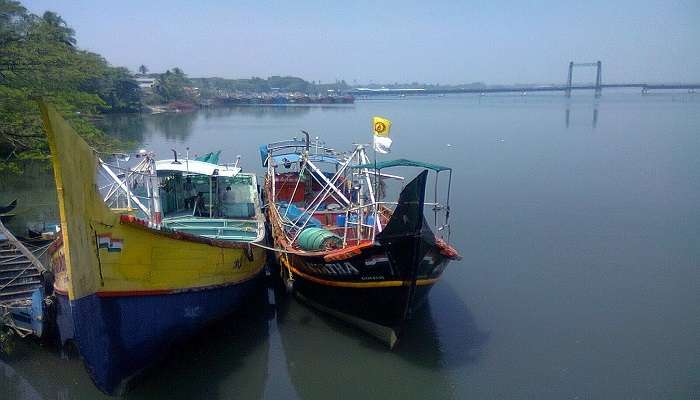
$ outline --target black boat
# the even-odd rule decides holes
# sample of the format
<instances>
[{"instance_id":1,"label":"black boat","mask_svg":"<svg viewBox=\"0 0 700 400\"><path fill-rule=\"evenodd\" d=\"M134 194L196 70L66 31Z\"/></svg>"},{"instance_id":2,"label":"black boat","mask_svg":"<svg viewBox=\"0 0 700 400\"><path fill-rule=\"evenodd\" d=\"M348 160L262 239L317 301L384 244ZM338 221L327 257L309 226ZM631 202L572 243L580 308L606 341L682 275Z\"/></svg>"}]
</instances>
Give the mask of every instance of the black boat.
<instances>
[{"instance_id":1,"label":"black boat","mask_svg":"<svg viewBox=\"0 0 700 400\"><path fill-rule=\"evenodd\" d=\"M7 205L5 206L0 207L0 214L4 214L9 213L15 209L17 205L17 199L15 199Z\"/></svg>"},{"instance_id":2,"label":"black boat","mask_svg":"<svg viewBox=\"0 0 700 400\"><path fill-rule=\"evenodd\" d=\"M456 250L448 244L449 237L436 237L425 218L424 207L429 206L435 213L434 224L441 233L449 233L449 182L445 204L437 202L438 174L443 171L449 171L451 182L451 169L433 164L402 159L370 164L362 144L348 154L341 154L318 143L311 144L307 135L306 141L295 140L275 143L261 147L262 164L267 167L265 186L268 219L282 278L288 288L302 300L316 308L353 324L386 342L391 348L396 343L406 320L424 301L433 285L438 281L449 261L460 258ZM391 167L419 167L422 171L402 189L397 202L381 201L385 178L403 180L400 176L384 174L382 170ZM435 202L425 203L425 191L429 171L435 172Z\"/></svg>"},{"instance_id":3,"label":"black boat","mask_svg":"<svg viewBox=\"0 0 700 400\"><path fill-rule=\"evenodd\" d=\"M15 216L15 214L11 212L16 208L17 204L17 199L15 199L7 205L5 206L0 207L0 221L5 222Z\"/></svg>"}]
</instances>

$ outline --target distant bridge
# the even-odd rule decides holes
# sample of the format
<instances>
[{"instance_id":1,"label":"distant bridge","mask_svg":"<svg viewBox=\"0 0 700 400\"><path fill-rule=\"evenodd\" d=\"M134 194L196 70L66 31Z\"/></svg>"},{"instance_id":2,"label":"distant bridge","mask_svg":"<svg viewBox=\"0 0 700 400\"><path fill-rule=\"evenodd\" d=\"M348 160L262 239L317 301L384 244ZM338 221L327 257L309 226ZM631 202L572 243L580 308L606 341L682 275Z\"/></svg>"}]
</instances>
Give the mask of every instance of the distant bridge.
<instances>
[{"instance_id":1,"label":"distant bridge","mask_svg":"<svg viewBox=\"0 0 700 400\"><path fill-rule=\"evenodd\" d=\"M478 88L449 88L441 89L437 88L429 89L403 88L390 89L386 88L377 89L363 88L354 88L347 93L356 96L396 95L417 94L454 94L475 93L479 94L498 93L558 92L564 92L567 97L571 97L571 92L575 90L593 90L596 97L600 97L603 89L614 88L638 88L644 94L652 90L687 90L692 91L700 89L700 83L678 83L660 84L638 83L624 83L602 84L602 63L598 61L594 63L578 63L570 62L567 83L563 85L517 86L505 86ZM596 67L596 84L574 85L572 81L574 67Z\"/></svg>"}]
</instances>

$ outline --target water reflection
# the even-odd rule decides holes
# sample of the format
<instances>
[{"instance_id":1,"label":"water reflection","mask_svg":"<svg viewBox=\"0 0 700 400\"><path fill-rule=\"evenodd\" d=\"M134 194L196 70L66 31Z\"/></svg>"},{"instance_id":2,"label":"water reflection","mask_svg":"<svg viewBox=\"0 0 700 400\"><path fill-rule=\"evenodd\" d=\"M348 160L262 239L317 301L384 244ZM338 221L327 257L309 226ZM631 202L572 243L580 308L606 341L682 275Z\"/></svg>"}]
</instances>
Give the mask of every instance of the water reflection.
<instances>
[{"instance_id":1,"label":"water reflection","mask_svg":"<svg viewBox=\"0 0 700 400\"><path fill-rule=\"evenodd\" d=\"M466 305L461 301L452 287L445 283L439 283L431 290L429 302L415 313L413 318L408 323L405 332L394 351L405 359L428 368L454 368L478 361L482 350L489 340L490 334L479 329L472 313Z\"/></svg>"},{"instance_id":2,"label":"water reflection","mask_svg":"<svg viewBox=\"0 0 700 400\"><path fill-rule=\"evenodd\" d=\"M149 373L142 380L129 394L129 399L178 398L188 399L205 398L242 398L251 399L262 398L268 374L269 332L269 323L270 307L267 301L267 291L262 288L251 298L247 299L245 307L228 318L211 326L199 335L172 350L167 358Z\"/></svg>"},{"instance_id":3,"label":"water reflection","mask_svg":"<svg viewBox=\"0 0 700 400\"><path fill-rule=\"evenodd\" d=\"M124 151L133 151L140 145L155 138L170 141L186 142L190 140L198 120L231 120L237 117L259 119L269 119L289 121L306 116L313 110L340 112L354 111L354 105L296 105L278 106L272 105L268 106L239 106L207 108L191 112L152 114L154 115L136 114L109 115L98 122L99 127L109 134L122 141Z\"/></svg>"},{"instance_id":4,"label":"water reflection","mask_svg":"<svg viewBox=\"0 0 700 400\"><path fill-rule=\"evenodd\" d=\"M97 122L98 127L117 139L128 144L124 150L126 151L131 150L143 141L143 135L145 128L145 116L141 114L112 114L106 116Z\"/></svg>"},{"instance_id":5,"label":"water reflection","mask_svg":"<svg viewBox=\"0 0 700 400\"><path fill-rule=\"evenodd\" d=\"M189 399L202 398L262 398L267 378L269 319L270 312L265 290L260 290L256 296L248 299L244 308L225 319L209 326L205 331L188 341L174 346L166 358L159 362L137 382L126 397L130 399L175 398ZM41 344L36 341L18 340L16 348L9 356L0 355L0 399L112 399L99 391L92 383L79 357L63 355L60 350L48 343Z\"/></svg>"},{"instance_id":6,"label":"water reflection","mask_svg":"<svg viewBox=\"0 0 700 400\"><path fill-rule=\"evenodd\" d=\"M312 309L287 296L281 289L277 293L277 323L287 362L288 373L298 397L305 399L325 399L339 395L348 398L412 398L451 399L456 397L454 390L455 384L449 371L461 365L478 361L480 350L488 340L488 334L479 330L472 315L450 288L439 284L430 303L417 312L408 327L408 331L393 351L369 336L333 318Z\"/></svg>"},{"instance_id":7,"label":"water reflection","mask_svg":"<svg viewBox=\"0 0 700 400\"><path fill-rule=\"evenodd\" d=\"M27 162L23 167L23 174L0 174L0 204L4 205L15 199L19 202L13 213L17 215L7 222L9 228L19 235L25 235L28 227L37 230L43 230L47 225L54 224L59 222L56 192L53 176L49 163L35 162Z\"/></svg>"},{"instance_id":8,"label":"water reflection","mask_svg":"<svg viewBox=\"0 0 700 400\"><path fill-rule=\"evenodd\" d=\"M15 340L15 345L10 354L0 354L0 390L3 394L0 398L41 399L108 399L111 398L101 393L92 383L81 361L77 356L67 357L50 341L42 341L27 339ZM9 388L11 395L6 396L5 388Z\"/></svg>"},{"instance_id":9,"label":"water reflection","mask_svg":"<svg viewBox=\"0 0 700 400\"><path fill-rule=\"evenodd\" d=\"M1 360L0 361L0 391L2 391L3 398L21 400L39 400L44 399L36 390L30 383L30 382L21 375L12 367Z\"/></svg>"},{"instance_id":10,"label":"water reflection","mask_svg":"<svg viewBox=\"0 0 700 400\"><path fill-rule=\"evenodd\" d=\"M311 106L281 106L270 105L268 106L235 106L225 107L207 108L200 111L205 119L215 118L219 118L235 116L242 116L260 118L269 118L278 119L299 118L309 113L313 107Z\"/></svg>"},{"instance_id":11,"label":"water reflection","mask_svg":"<svg viewBox=\"0 0 700 400\"><path fill-rule=\"evenodd\" d=\"M161 137L171 140L186 141L188 137L192 134L192 130L193 124L198 114L197 112L183 112L181 113L158 114L147 117L146 127L149 132L157 134Z\"/></svg>"},{"instance_id":12,"label":"water reflection","mask_svg":"<svg viewBox=\"0 0 700 400\"><path fill-rule=\"evenodd\" d=\"M594 107L592 115L592 120L591 124L592 128L597 128L599 110L598 112L598 107L597 103ZM571 124L571 108L569 104L567 104L567 106L565 110L565 122L566 128L569 128Z\"/></svg>"},{"instance_id":13,"label":"water reflection","mask_svg":"<svg viewBox=\"0 0 700 400\"><path fill-rule=\"evenodd\" d=\"M97 123L98 127L103 130L109 135L119 140L123 146L123 151L132 151L145 141L145 134L161 136L170 139L181 140L183 141L191 135L193 123L197 116L197 112L186 112L182 113L169 113L149 115L145 114L121 114L107 115Z\"/></svg>"}]
</instances>

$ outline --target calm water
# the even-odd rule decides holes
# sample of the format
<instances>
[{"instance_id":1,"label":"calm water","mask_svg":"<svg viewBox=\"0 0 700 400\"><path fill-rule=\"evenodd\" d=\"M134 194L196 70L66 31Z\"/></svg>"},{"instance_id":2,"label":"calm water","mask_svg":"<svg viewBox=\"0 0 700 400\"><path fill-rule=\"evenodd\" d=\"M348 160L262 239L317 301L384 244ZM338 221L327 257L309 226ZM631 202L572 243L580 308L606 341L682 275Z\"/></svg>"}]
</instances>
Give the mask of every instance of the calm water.
<instances>
[{"instance_id":1,"label":"calm water","mask_svg":"<svg viewBox=\"0 0 700 400\"><path fill-rule=\"evenodd\" d=\"M222 160L231 161L240 153L246 169L260 171L257 145L298 135L301 128L321 137L331 146L346 148L350 142L368 142L371 115L383 115L393 119L393 157L416 158L454 166L452 240L465 259L452 264L432 293L429 305L416 316L409 334L392 353L369 338L270 290L259 302L179 348L129 394L127 398L238 398L367 399L371 398L664 399L700 398L700 95L642 95L605 93L597 102L588 94L567 100L559 96L438 97L359 101L353 106L220 109L189 114L118 117L104 122L109 130L169 158L171 148L198 154L223 148ZM11 357L0 360L0 397L8 398L91 399L103 397L92 385L80 361L34 343L21 343ZM25 201L27 220L37 221L52 217L51 207L31 207L32 202L51 203L50 184L41 183L43 196L28 195L26 180L3 182L2 201L12 198L12 190Z\"/></svg>"}]
</instances>

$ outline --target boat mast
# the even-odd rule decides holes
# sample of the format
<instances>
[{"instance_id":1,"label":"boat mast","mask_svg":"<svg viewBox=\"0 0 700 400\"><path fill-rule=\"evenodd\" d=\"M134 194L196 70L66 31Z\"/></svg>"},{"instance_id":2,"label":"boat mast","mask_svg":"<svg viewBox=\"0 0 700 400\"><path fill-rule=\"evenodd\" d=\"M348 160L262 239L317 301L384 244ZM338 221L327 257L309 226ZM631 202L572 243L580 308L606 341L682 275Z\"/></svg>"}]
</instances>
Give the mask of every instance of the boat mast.
<instances>
[{"instance_id":1,"label":"boat mast","mask_svg":"<svg viewBox=\"0 0 700 400\"><path fill-rule=\"evenodd\" d=\"M325 183L321 190L312 201L308 204L306 209L302 216L294 222L295 224L305 217L304 223L298 229L296 233L290 242L293 243L297 238L301 232L311 219L313 214L319 207L327 196L330 195L337 199L337 198L329 192L334 191L339 194L346 207L351 207L352 205L351 201L346 198L336 186L337 182L351 162L357 150L341 165L341 167L330 180L307 158L305 158L306 165L310 166L313 170L322 177Z\"/></svg>"},{"instance_id":2,"label":"boat mast","mask_svg":"<svg viewBox=\"0 0 700 400\"><path fill-rule=\"evenodd\" d=\"M160 182L157 173L155 163L155 158L153 153L146 156L148 161L148 181L150 181L151 199L152 197L152 219L155 224L160 224L162 220L162 216L160 198L159 191L160 193Z\"/></svg>"}]
</instances>

